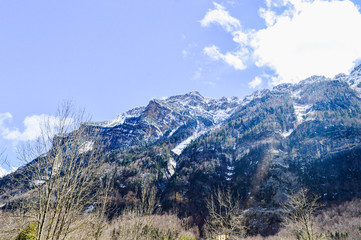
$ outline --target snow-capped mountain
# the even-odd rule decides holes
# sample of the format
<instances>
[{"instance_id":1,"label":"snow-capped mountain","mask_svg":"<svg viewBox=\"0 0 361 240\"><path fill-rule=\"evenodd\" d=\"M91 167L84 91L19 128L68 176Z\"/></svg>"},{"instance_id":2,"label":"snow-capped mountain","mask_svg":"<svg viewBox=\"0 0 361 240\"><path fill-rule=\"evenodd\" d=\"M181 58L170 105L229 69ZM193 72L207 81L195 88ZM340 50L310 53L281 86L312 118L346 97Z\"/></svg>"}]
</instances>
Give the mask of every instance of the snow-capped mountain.
<instances>
[{"instance_id":1,"label":"snow-capped mountain","mask_svg":"<svg viewBox=\"0 0 361 240\"><path fill-rule=\"evenodd\" d=\"M361 67L358 67L348 75L341 74L332 79L320 76L313 76L296 84L281 84L272 89L258 92L242 101L241 106L226 122L210 134L200 138L183 150L182 154L176 159L177 163L174 180L168 187L170 196L175 193L173 189L181 189L186 192L183 196L194 206L193 211L206 211L202 206L202 202L194 195L198 193L207 193L216 186L230 187L240 193L243 205L250 210L246 213L253 219L250 230L254 234L274 231L277 227L279 206L287 199L287 194L296 191L302 187L308 188L313 193L320 196L323 202L342 201L361 197L361 137Z\"/></svg>"},{"instance_id":2,"label":"snow-capped mountain","mask_svg":"<svg viewBox=\"0 0 361 240\"><path fill-rule=\"evenodd\" d=\"M163 100L157 99L151 99L147 106L138 107L121 114L116 118L110 121L95 123L88 123L86 127L94 127L101 130L103 134L108 140L109 145L112 149L117 148L124 149L131 146L149 144L154 142L162 138L170 138L178 131L181 126L192 125L190 133L180 139L179 146L173 151L179 155L181 150L192 140L210 131L228 119L241 105L242 101L235 97L231 98L227 98L215 99L203 97L200 93L195 91L182 95L173 96Z\"/></svg>"},{"instance_id":3,"label":"snow-capped mountain","mask_svg":"<svg viewBox=\"0 0 361 240\"><path fill-rule=\"evenodd\" d=\"M116 169L116 185L120 194L126 199L146 178L158 185L164 209L176 206L185 215L192 215L194 219L206 217L205 200L212 190L218 187L228 187L239 193L243 208L248 208L247 214L255 214L249 231L255 234L276 231L279 220L279 207L290 192L306 187L313 193L319 195L326 204L361 197L361 64L348 75L340 74L331 79L321 76L312 76L296 84L281 84L271 89L260 90L242 99L234 98L209 99L196 91L163 99L153 99L145 106L135 108L121 114L113 120L96 123L86 123L82 127L100 131L101 140L104 145L103 161L106 166ZM2 198L1 191L6 192L1 186L11 186L11 179L5 177L0 180L0 202ZM87 142L81 150L85 153L93 145Z\"/></svg>"}]
</instances>

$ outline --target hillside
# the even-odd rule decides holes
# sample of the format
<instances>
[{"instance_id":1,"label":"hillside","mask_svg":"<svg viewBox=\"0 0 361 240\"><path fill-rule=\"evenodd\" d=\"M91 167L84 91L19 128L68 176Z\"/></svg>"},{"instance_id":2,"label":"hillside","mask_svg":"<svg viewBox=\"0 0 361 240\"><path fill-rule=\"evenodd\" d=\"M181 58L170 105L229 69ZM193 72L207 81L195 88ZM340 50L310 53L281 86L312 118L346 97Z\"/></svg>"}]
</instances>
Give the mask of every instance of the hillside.
<instances>
[{"instance_id":1,"label":"hillside","mask_svg":"<svg viewBox=\"0 0 361 240\"><path fill-rule=\"evenodd\" d=\"M257 91L243 99L233 98L214 99L205 97L196 92L171 97L162 100L152 99L147 106L134 108L109 121L82 124L81 128L88 132L97 131L100 135L99 143L102 147L102 154L99 160L101 170L114 170L115 202L116 207L111 216L119 214L137 188L145 181L150 181L157 187L163 211L178 210L180 216L193 216L193 223L201 227L208 214L205 201L216 188L230 189L238 193L242 208L249 220L248 233L275 234L280 226L280 205L287 200L287 194L306 188L320 197L320 201L327 205L338 203L361 197L361 65L348 75L340 74L331 79L320 76L313 76L297 84L281 84L270 90ZM0 179L0 206L5 209L14 200L7 195L19 196L32 189L26 184L22 185L13 180L25 174L35 182L34 176L26 174L27 165ZM94 142L89 138L87 146L91 149Z\"/></svg>"}]
</instances>

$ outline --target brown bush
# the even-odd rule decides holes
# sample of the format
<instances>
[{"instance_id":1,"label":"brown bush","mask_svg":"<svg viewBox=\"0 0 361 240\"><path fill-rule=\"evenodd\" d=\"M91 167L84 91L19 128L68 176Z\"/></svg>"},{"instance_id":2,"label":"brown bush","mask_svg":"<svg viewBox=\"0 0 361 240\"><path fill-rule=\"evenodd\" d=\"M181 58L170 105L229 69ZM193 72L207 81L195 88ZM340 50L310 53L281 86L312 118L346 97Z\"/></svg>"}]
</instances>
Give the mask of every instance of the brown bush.
<instances>
[{"instance_id":1,"label":"brown bush","mask_svg":"<svg viewBox=\"0 0 361 240\"><path fill-rule=\"evenodd\" d=\"M119 218L111 223L104 232L103 239L112 239L143 240L174 239L180 239L180 237L193 237L198 239L199 234L196 228L188 228L188 223L180 219L175 215L171 215L167 214L163 215L152 215L142 216L138 214L134 211L127 211Z\"/></svg>"},{"instance_id":2,"label":"brown bush","mask_svg":"<svg viewBox=\"0 0 361 240\"><path fill-rule=\"evenodd\" d=\"M351 201L345 202L339 205L335 205L322 210L314 217L315 227L315 232L319 235L321 240L344 239L361 239L361 234L360 230L361 224L361 200L355 200ZM285 227L277 234L273 236L265 237L259 236L249 237L245 239L249 240L294 240L296 239L293 233L293 229ZM339 236L340 234L347 235L347 238L331 238L331 234L335 236L338 232Z\"/></svg>"}]
</instances>

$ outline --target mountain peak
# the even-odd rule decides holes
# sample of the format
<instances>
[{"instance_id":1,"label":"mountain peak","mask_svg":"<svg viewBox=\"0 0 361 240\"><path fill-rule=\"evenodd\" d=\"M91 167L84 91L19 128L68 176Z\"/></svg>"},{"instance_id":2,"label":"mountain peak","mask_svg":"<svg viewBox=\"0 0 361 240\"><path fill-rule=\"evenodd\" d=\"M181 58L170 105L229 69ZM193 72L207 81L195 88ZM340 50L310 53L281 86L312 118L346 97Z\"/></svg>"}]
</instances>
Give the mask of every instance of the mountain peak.
<instances>
[{"instance_id":1,"label":"mountain peak","mask_svg":"<svg viewBox=\"0 0 361 240\"><path fill-rule=\"evenodd\" d=\"M351 74L360 73L361 73L361 64L357 65L351 72Z\"/></svg>"},{"instance_id":2,"label":"mountain peak","mask_svg":"<svg viewBox=\"0 0 361 240\"><path fill-rule=\"evenodd\" d=\"M312 75L314 76L309 77L305 79L300 82L302 84L310 84L319 82L327 80L327 79L329 79L324 76Z\"/></svg>"},{"instance_id":3,"label":"mountain peak","mask_svg":"<svg viewBox=\"0 0 361 240\"><path fill-rule=\"evenodd\" d=\"M189 95L203 97L198 91L192 91L190 92L184 95Z\"/></svg>"},{"instance_id":4,"label":"mountain peak","mask_svg":"<svg viewBox=\"0 0 361 240\"><path fill-rule=\"evenodd\" d=\"M188 93L183 96L188 97L189 97L193 99L201 100L205 100L206 98L197 91L192 91Z\"/></svg>"},{"instance_id":5,"label":"mountain peak","mask_svg":"<svg viewBox=\"0 0 361 240\"><path fill-rule=\"evenodd\" d=\"M178 95L172 96L166 99L165 101L169 103L176 102L182 102L185 104L192 102L192 104L197 104L201 103L208 102L208 98L207 98L203 96L197 91L192 91L190 92L182 95Z\"/></svg>"}]
</instances>

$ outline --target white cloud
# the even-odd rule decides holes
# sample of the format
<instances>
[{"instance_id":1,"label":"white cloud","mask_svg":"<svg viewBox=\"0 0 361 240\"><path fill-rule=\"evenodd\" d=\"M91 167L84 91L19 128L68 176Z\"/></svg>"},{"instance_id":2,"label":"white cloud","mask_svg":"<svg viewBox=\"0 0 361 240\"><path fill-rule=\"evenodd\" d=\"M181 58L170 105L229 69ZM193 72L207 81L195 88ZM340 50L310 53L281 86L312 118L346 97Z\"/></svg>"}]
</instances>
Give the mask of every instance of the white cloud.
<instances>
[{"instance_id":1,"label":"white cloud","mask_svg":"<svg viewBox=\"0 0 361 240\"><path fill-rule=\"evenodd\" d=\"M255 88L260 85L262 84L262 80L261 78L257 76L258 77L256 77L250 82L248 84L250 88Z\"/></svg>"},{"instance_id":2,"label":"white cloud","mask_svg":"<svg viewBox=\"0 0 361 240\"><path fill-rule=\"evenodd\" d=\"M240 45L233 53L222 54L217 46L212 46L204 49L204 53L216 60L222 60L239 70L245 69L245 58L250 57L258 67L269 67L274 71L273 84L285 82L297 82L313 75L324 75L330 78L339 73L347 73L361 56L361 34L357 27L361 25L361 15L357 6L349 0L265 0L266 8L260 8L259 13L266 23L266 28L256 30L252 29L246 32L241 30L241 25L240 21L230 16L223 6L214 3L216 9L208 11L204 18L201 22L202 26L208 26L212 23L216 23L222 26L227 32L231 33L233 41ZM229 59L237 59L237 64Z\"/></svg>"},{"instance_id":3,"label":"white cloud","mask_svg":"<svg viewBox=\"0 0 361 240\"><path fill-rule=\"evenodd\" d=\"M11 120L12 118L12 114L8 112L4 113L0 113L0 126L2 126L6 120Z\"/></svg>"},{"instance_id":4,"label":"white cloud","mask_svg":"<svg viewBox=\"0 0 361 240\"><path fill-rule=\"evenodd\" d=\"M9 128L5 121L11 122L13 117L11 113L0 113L0 128L1 134L4 139L15 141L30 141L35 139L41 136L43 130L47 130L46 134L55 135L55 127L59 125L59 118L51 116L45 114L39 115L34 115L26 117L23 122L24 128L23 132L16 128ZM72 119L66 119L65 122L68 125L72 123Z\"/></svg>"},{"instance_id":5,"label":"white cloud","mask_svg":"<svg viewBox=\"0 0 361 240\"><path fill-rule=\"evenodd\" d=\"M186 58L187 57L189 53L188 50L184 49L183 48L182 53L183 58Z\"/></svg>"},{"instance_id":6,"label":"white cloud","mask_svg":"<svg viewBox=\"0 0 361 240\"><path fill-rule=\"evenodd\" d=\"M246 68L246 66L244 62L246 59L247 54L244 52L240 52L242 51L232 53L230 52L225 53L227 54L222 54L219 49L219 48L214 45L213 45L209 47L205 47L203 50L203 53L208 56L214 60L222 60L229 65L233 67L237 70L242 70Z\"/></svg>"},{"instance_id":7,"label":"white cloud","mask_svg":"<svg viewBox=\"0 0 361 240\"><path fill-rule=\"evenodd\" d=\"M211 10L211 9L207 12L204 18L200 21L202 26L206 27L212 24L217 24L223 27L227 32L231 32L239 30L241 27L240 21L229 14L222 5L219 4L214 2L213 4L214 4L215 9Z\"/></svg>"},{"instance_id":8,"label":"white cloud","mask_svg":"<svg viewBox=\"0 0 361 240\"><path fill-rule=\"evenodd\" d=\"M208 11L204 18L200 21L202 26L207 27L212 24L216 24L221 26L224 30L232 34L233 38L233 41L243 46L248 42L248 35L242 31L240 21L230 15L228 11L220 4L214 3L215 9ZM208 56L214 60L223 60L223 62L231 66L237 70L242 70L246 68L246 62L248 58L248 53L247 49L243 48L239 51L222 53L218 47L214 45L203 48L203 53Z\"/></svg>"},{"instance_id":9,"label":"white cloud","mask_svg":"<svg viewBox=\"0 0 361 240\"><path fill-rule=\"evenodd\" d=\"M251 46L254 50L254 56L257 66L267 66L273 69L280 78L280 82L297 82L312 75L323 75L330 77L342 72L347 73L353 66L353 62L361 56L361 36L356 26L361 25L361 15L358 11L357 7L350 1L322 1L318 0L312 2L294 1L294 14L290 16L284 14L274 17L275 23L266 28L255 33Z\"/></svg>"},{"instance_id":10,"label":"white cloud","mask_svg":"<svg viewBox=\"0 0 361 240\"><path fill-rule=\"evenodd\" d=\"M18 168L16 167L10 167L10 171L8 171L5 169L0 165L0 178L6 175L16 171Z\"/></svg>"},{"instance_id":11,"label":"white cloud","mask_svg":"<svg viewBox=\"0 0 361 240\"><path fill-rule=\"evenodd\" d=\"M267 9L261 8L259 11L260 16L264 19L267 26L273 26L277 19L277 16L275 12L269 9Z\"/></svg>"},{"instance_id":12,"label":"white cloud","mask_svg":"<svg viewBox=\"0 0 361 240\"><path fill-rule=\"evenodd\" d=\"M3 137L4 137L5 133L9 131L9 130L6 126L6 122L10 122L11 121L13 117L11 113L7 112L5 113L0 113L0 131Z\"/></svg>"},{"instance_id":13,"label":"white cloud","mask_svg":"<svg viewBox=\"0 0 361 240\"><path fill-rule=\"evenodd\" d=\"M220 59L222 55L219 50L219 48L214 45L213 45L209 47L205 47L203 50L203 53L208 56L214 60L218 60Z\"/></svg>"},{"instance_id":14,"label":"white cloud","mask_svg":"<svg viewBox=\"0 0 361 240\"><path fill-rule=\"evenodd\" d=\"M3 168L2 167L0 164L0 178L8 174L8 172Z\"/></svg>"},{"instance_id":15,"label":"white cloud","mask_svg":"<svg viewBox=\"0 0 361 240\"><path fill-rule=\"evenodd\" d=\"M189 44L184 48L182 50L182 54L183 58L186 58L192 55L192 49L196 47L198 45L194 43L191 43Z\"/></svg>"}]
</instances>

